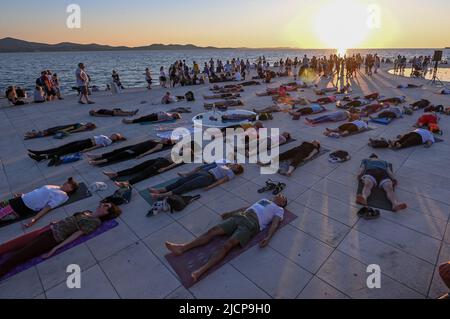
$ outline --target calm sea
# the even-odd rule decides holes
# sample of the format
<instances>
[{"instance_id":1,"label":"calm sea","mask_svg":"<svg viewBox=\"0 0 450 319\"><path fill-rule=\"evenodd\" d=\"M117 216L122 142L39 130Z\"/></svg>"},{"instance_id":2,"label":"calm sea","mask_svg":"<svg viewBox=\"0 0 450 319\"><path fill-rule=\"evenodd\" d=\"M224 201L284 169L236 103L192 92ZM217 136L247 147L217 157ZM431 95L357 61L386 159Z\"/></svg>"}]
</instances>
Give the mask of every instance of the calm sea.
<instances>
[{"instance_id":1,"label":"calm sea","mask_svg":"<svg viewBox=\"0 0 450 319\"><path fill-rule=\"evenodd\" d=\"M184 60L191 65L193 61L199 62L201 66L212 58L226 60L234 58L249 59L252 63L260 56L265 56L268 61L272 63L277 60L288 57L301 57L305 54L309 56L324 56L335 52L331 50L245 50L235 49L231 50L191 50L169 51L144 51L76 52L28 53L6 53L0 54L0 88L3 92L8 85L17 85L32 90L36 79L42 70L48 69L59 75L63 92L68 93L75 84L75 70L78 63L84 62L94 84L104 89L107 83L111 81L111 73L114 68L119 72L123 85L128 88L137 87L142 87L146 86L144 73L146 67L150 67L155 81L159 78L159 68L163 65L166 69L176 60ZM383 57L394 57L400 54L408 57L433 54L434 49L380 49L378 50L354 50L349 52L365 54L370 53L377 53ZM450 55L450 50L446 50L443 55L448 59Z\"/></svg>"}]
</instances>

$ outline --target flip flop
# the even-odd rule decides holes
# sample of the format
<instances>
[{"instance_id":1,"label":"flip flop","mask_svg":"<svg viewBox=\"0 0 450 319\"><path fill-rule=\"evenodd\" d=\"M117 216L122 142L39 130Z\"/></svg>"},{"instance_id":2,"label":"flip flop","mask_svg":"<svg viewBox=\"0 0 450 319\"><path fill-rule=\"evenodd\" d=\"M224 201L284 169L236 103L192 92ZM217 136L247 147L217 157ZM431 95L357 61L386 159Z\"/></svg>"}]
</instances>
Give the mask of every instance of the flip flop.
<instances>
[{"instance_id":1,"label":"flip flop","mask_svg":"<svg viewBox=\"0 0 450 319\"><path fill-rule=\"evenodd\" d=\"M357 212L358 217L363 218L366 220L371 220L376 219L380 217L380 211L376 209L373 209L369 207L363 207Z\"/></svg>"},{"instance_id":2,"label":"flip flop","mask_svg":"<svg viewBox=\"0 0 450 319\"><path fill-rule=\"evenodd\" d=\"M276 189L277 185L276 183L269 179L270 180L266 181L266 186L258 190L258 193L262 193Z\"/></svg>"},{"instance_id":3,"label":"flip flop","mask_svg":"<svg viewBox=\"0 0 450 319\"><path fill-rule=\"evenodd\" d=\"M274 195L278 195L279 194L285 189L286 185L285 183L278 183L278 184L272 194Z\"/></svg>"}]
</instances>

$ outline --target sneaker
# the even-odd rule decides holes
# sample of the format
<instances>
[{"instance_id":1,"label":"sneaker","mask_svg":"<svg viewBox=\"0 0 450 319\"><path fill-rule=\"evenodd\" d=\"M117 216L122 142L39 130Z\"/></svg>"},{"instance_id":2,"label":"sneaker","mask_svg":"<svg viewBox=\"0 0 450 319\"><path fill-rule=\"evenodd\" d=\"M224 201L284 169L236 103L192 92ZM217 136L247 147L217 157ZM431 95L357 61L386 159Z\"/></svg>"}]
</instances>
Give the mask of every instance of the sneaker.
<instances>
[{"instance_id":1,"label":"sneaker","mask_svg":"<svg viewBox=\"0 0 450 319\"><path fill-rule=\"evenodd\" d=\"M84 104L82 105L86 104L84 102L80 100L80 101L77 102L80 104Z\"/></svg>"},{"instance_id":2,"label":"sneaker","mask_svg":"<svg viewBox=\"0 0 450 319\"><path fill-rule=\"evenodd\" d=\"M39 162L45 159L45 158L42 157L42 156L31 153L29 153L28 156L32 159L38 162Z\"/></svg>"}]
</instances>

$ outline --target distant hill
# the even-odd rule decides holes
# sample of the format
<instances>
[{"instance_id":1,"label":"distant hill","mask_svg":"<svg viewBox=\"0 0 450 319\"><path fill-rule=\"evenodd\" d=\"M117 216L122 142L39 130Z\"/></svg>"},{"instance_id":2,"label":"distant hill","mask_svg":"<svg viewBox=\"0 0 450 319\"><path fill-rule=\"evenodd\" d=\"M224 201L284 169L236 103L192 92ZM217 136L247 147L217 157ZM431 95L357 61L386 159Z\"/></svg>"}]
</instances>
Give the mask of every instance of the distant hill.
<instances>
[{"instance_id":1,"label":"distant hill","mask_svg":"<svg viewBox=\"0 0 450 319\"><path fill-rule=\"evenodd\" d=\"M66 42L55 44L50 44L30 42L9 37L0 39L0 52L52 52L75 51L108 51L131 50L195 50L216 49L220 49L215 47L201 47L190 44L183 45L177 44L171 44L167 45L161 44L154 44L146 46L135 47L119 46L112 46L96 44L79 44Z\"/></svg>"}]
</instances>

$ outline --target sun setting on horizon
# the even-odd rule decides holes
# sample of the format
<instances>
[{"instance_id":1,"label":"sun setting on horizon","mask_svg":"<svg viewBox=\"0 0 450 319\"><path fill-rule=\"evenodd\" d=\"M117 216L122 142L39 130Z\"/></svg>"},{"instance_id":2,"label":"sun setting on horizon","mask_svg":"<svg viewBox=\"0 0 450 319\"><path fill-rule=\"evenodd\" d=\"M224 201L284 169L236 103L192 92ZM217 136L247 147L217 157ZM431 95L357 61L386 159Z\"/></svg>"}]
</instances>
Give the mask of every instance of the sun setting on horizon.
<instances>
[{"instance_id":1,"label":"sun setting on horizon","mask_svg":"<svg viewBox=\"0 0 450 319\"><path fill-rule=\"evenodd\" d=\"M322 43L324 47L336 49L339 55L345 55L347 49L359 47L362 43L368 37L370 32L368 22L367 7L356 0L334 0L321 6L315 14L313 21L313 28L315 35Z\"/></svg>"}]
</instances>

